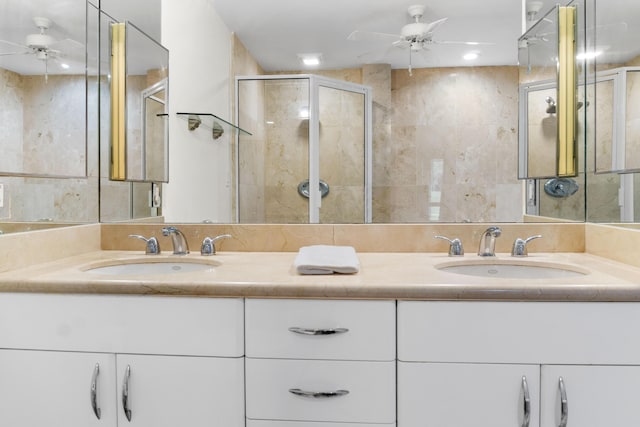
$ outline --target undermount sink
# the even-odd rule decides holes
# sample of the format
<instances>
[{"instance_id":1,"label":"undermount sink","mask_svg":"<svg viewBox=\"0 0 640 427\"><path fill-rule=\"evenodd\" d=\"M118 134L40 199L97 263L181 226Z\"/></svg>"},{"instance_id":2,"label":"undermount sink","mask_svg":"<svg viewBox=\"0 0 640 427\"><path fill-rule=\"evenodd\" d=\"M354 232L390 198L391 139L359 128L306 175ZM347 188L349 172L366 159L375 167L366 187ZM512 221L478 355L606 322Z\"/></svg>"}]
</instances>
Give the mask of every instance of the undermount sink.
<instances>
[{"instance_id":1,"label":"undermount sink","mask_svg":"<svg viewBox=\"0 0 640 427\"><path fill-rule=\"evenodd\" d=\"M578 267L546 262L544 263L493 259L489 260L480 259L466 262L453 262L440 264L435 267L441 271L470 276L481 277L504 278L537 279L550 279L580 277L589 274L589 272Z\"/></svg>"},{"instance_id":2,"label":"undermount sink","mask_svg":"<svg viewBox=\"0 0 640 427\"><path fill-rule=\"evenodd\" d=\"M115 275L138 275L167 274L186 273L191 272L213 270L218 264L214 262L194 259L183 259L179 260L167 258L156 259L151 258L142 260L110 261L104 262L97 265L89 266L84 272L92 274Z\"/></svg>"}]
</instances>

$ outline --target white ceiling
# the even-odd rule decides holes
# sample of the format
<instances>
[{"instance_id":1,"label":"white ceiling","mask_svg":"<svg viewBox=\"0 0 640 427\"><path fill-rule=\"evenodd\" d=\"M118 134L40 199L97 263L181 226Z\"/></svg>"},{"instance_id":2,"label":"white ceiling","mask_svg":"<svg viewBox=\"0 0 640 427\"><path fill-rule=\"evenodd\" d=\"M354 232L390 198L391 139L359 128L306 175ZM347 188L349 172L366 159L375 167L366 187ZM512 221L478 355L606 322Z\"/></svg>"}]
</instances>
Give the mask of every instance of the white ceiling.
<instances>
[{"instance_id":1,"label":"white ceiling","mask_svg":"<svg viewBox=\"0 0 640 427\"><path fill-rule=\"evenodd\" d=\"M296 54L319 52L323 55L322 69L336 69L358 67L366 63L390 63L393 68L408 68L408 51L395 48L390 49L387 41L368 42L347 40L348 35L355 30L399 34L402 26L413 21L407 12L408 5L420 4L420 0L269 0L210 0L230 30L234 32L266 71L298 70L302 68ZM494 43L482 46L450 45L432 45L430 50L412 58L414 67L478 65L517 65L517 39L522 33L522 0L421 0L427 9L423 21L429 22L446 17L447 21L435 31L434 41L473 41ZM472 64L462 59L462 55L471 50L477 50L481 56Z\"/></svg>"}]
</instances>

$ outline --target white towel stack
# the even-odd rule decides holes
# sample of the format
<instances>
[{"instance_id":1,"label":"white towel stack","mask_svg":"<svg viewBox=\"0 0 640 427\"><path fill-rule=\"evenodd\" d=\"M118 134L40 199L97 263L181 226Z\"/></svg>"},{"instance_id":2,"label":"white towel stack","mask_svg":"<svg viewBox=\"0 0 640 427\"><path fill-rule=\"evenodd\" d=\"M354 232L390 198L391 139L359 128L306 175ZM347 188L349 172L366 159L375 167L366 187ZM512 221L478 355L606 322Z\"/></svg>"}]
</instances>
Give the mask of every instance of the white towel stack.
<instances>
[{"instance_id":1,"label":"white towel stack","mask_svg":"<svg viewBox=\"0 0 640 427\"><path fill-rule=\"evenodd\" d=\"M331 274L335 273L350 274L358 273L360 266L359 260L353 247L349 246L314 245L310 246L301 247L294 262L296 270L299 274Z\"/></svg>"}]
</instances>

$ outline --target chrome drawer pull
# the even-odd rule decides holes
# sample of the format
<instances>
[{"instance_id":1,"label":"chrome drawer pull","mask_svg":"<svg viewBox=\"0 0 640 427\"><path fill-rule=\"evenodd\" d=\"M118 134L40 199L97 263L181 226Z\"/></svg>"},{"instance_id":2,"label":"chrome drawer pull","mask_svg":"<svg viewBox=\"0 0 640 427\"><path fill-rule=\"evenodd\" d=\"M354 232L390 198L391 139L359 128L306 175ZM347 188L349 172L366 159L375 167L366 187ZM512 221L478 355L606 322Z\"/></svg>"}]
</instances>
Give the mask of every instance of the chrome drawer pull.
<instances>
[{"instance_id":1,"label":"chrome drawer pull","mask_svg":"<svg viewBox=\"0 0 640 427\"><path fill-rule=\"evenodd\" d=\"M130 422L132 417L132 412L129 405L129 389L130 373L131 369L129 365L127 365L125 372L123 383L122 394L122 404L124 413L128 421Z\"/></svg>"},{"instance_id":2,"label":"chrome drawer pull","mask_svg":"<svg viewBox=\"0 0 640 427\"><path fill-rule=\"evenodd\" d=\"M321 329L316 329L296 327L291 327L287 330L298 334L309 335L329 335L345 333L350 330L347 328L343 328Z\"/></svg>"},{"instance_id":3,"label":"chrome drawer pull","mask_svg":"<svg viewBox=\"0 0 640 427\"><path fill-rule=\"evenodd\" d=\"M90 400L93 412L98 419L102 418L101 417L101 410L98 405L98 401L97 391L98 385L99 365L100 364L96 363L92 376L90 390Z\"/></svg>"},{"instance_id":4,"label":"chrome drawer pull","mask_svg":"<svg viewBox=\"0 0 640 427\"><path fill-rule=\"evenodd\" d=\"M527 380L525 375L522 378L521 386L522 406L521 405L522 413L522 420L521 427L529 427L531 414L531 402L529 389Z\"/></svg>"},{"instance_id":5,"label":"chrome drawer pull","mask_svg":"<svg viewBox=\"0 0 640 427\"><path fill-rule=\"evenodd\" d=\"M560 396L560 420L559 427L566 427L568 420L568 401L567 396L566 389L563 378L559 376L558 384Z\"/></svg>"},{"instance_id":6,"label":"chrome drawer pull","mask_svg":"<svg viewBox=\"0 0 640 427\"><path fill-rule=\"evenodd\" d=\"M289 389L289 392L296 395L308 398L331 398L343 396L349 394L349 390L338 390L330 392L321 392L305 391L297 388Z\"/></svg>"}]
</instances>

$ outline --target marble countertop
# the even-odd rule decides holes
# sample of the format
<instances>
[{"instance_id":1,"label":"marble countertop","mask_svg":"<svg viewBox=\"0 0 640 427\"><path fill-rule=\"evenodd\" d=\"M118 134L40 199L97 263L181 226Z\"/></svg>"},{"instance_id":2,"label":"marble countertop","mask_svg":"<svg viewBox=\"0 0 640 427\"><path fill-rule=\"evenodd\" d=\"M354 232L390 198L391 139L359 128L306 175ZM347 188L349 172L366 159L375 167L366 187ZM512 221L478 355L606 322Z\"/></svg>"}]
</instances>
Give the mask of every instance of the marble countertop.
<instances>
[{"instance_id":1,"label":"marble countertop","mask_svg":"<svg viewBox=\"0 0 640 427\"><path fill-rule=\"evenodd\" d=\"M0 292L23 292L195 296L211 297L378 299L456 300L513 300L568 301L640 301L640 269L628 265L585 253L530 253L529 257L522 259L513 258L506 254L497 254L497 258L485 259L472 254L459 258L437 253L358 253L361 268L359 273L351 275L298 275L293 266L296 252L222 252L209 258L193 254L182 257L168 255L146 256L138 251L96 251L0 274ZM436 267L446 263L483 263L495 261L545 265L552 263L589 273L583 276L553 279L489 278L470 276L441 271ZM213 268L203 271L156 275L105 275L85 272L90 267L140 260L145 260L158 260L169 259L202 261L214 264Z\"/></svg>"}]
</instances>

